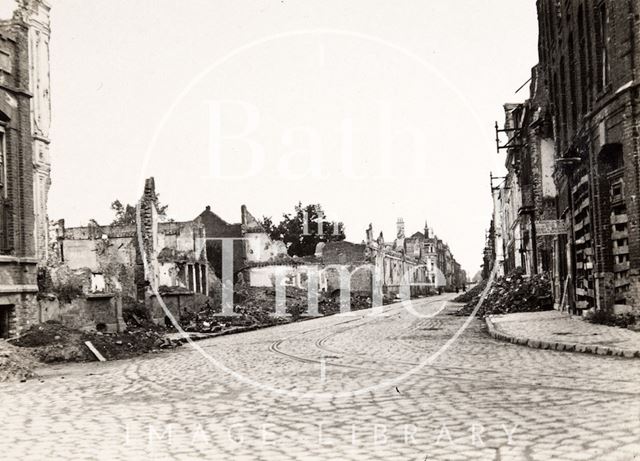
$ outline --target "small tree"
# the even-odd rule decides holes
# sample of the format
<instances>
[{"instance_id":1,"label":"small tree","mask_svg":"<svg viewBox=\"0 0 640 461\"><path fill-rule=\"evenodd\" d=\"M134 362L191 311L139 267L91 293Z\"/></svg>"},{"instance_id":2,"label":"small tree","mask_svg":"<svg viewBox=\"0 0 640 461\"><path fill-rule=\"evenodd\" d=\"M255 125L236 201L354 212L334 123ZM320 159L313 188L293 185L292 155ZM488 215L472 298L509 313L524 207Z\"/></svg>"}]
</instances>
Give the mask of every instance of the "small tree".
<instances>
[{"instance_id":1,"label":"small tree","mask_svg":"<svg viewBox=\"0 0 640 461\"><path fill-rule=\"evenodd\" d=\"M280 223L275 225L271 217L263 217L261 224L273 240L282 240L287 245L289 256L309 256L314 254L317 244L321 242L341 241L345 239L343 222L333 222L327 219L320 204L312 204L304 206L299 202L292 214L284 214Z\"/></svg>"},{"instance_id":2,"label":"small tree","mask_svg":"<svg viewBox=\"0 0 640 461\"><path fill-rule=\"evenodd\" d=\"M129 204L123 205L120 200L116 199L111 205L111 209L115 214L114 220L112 221L111 225L131 225L136 224L136 207ZM155 203L160 220L166 220L168 205L162 205L159 201L159 194L156 194L155 199Z\"/></svg>"}]
</instances>

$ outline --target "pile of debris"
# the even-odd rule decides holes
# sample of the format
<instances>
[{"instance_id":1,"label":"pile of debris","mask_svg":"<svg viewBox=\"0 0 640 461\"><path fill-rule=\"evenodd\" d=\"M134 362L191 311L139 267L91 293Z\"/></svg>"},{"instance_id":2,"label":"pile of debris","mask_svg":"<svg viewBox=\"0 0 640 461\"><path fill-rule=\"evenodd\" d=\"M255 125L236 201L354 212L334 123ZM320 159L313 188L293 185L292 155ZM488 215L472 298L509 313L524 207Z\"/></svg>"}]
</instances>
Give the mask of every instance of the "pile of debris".
<instances>
[{"instance_id":1,"label":"pile of debris","mask_svg":"<svg viewBox=\"0 0 640 461\"><path fill-rule=\"evenodd\" d=\"M318 302L320 314L325 316L337 314L341 311L341 300L339 292L332 295L321 294ZM372 308L372 301L371 297L364 295L352 293L350 297L350 307L351 311L357 311Z\"/></svg>"},{"instance_id":2,"label":"pile of debris","mask_svg":"<svg viewBox=\"0 0 640 461\"><path fill-rule=\"evenodd\" d=\"M487 284L487 280L483 280L478 283L470 289L454 299L453 302L460 303L466 303L470 302L475 299L479 299L480 296L484 290Z\"/></svg>"},{"instance_id":3,"label":"pile of debris","mask_svg":"<svg viewBox=\"0 0 640 461\"><path fill-rule=\"evenodd\" d=\"M29 352L14 346L5 341L0 340L0 382L16 379L23 381L27 379L35 376L34 369L37 362Z\"/></svg>"},{"instance_id":4,"label":"pile of debris","mask_svg":"<svg viewBox=\"0 0 640 461\"><path fill-rule=\"evenodd\" d=\"M553 306L550 281L546 275L525 276L522 271L518 270L507 276L496 279L491 287L487 297L477 313L479 317L483 318L489 315L496 315L520 312L531 312L551 310ZM478 292L457 314L462 315L470 315L476 307L482 292Z\"/></svg>"},{"instance_id":5,"label":"pile of debris","mask_svg":"<svg viewBox=\"0 0 640 461\"><path fill-rule=\"evenodd\" d=\"M272 315L275 311L275 288L257 288L238 285L234 290L234 316L221 316L222 309L220 305L215 305L208 302L200 307L197 312L185 312L181 317L180 322L183 329L188 332L217 333L229 328L255 326L267 326L287 322L287 318L279 318ZM292 314L299 310L303 301L301 294L289 288L286 291L286 299L287 311ZM306 301L306 291L304 297Z\"/></svg>"},{"instance_id":6,"label":"pile of debris","mask_svg":"<svg viewBox=\"0 0 640 461\"><path fill-rule=\"evenodd\" d=\"M130 358L145 353L176 347L181 343L165 338L166 330L156 326L132 327L125 332L114 333L98 332L87 332L70 328L54 321L49 321L42 324L34 325L16 339L12 339L11 343L20 348L26 348L39 360L46 363L75 361L80 362L98 360L85 343L89 341L105 359L112 360Z\"/></svg>"},{"instance_id":7,"label":"pile of debris","mask_svg":"<svg viewBox=\"0 0 640 461\"><path fill-rule=\"evenodd\" d=\"M251 287L244 285L236 285L234 295L234 313L240 315L230 316L221 316L221 307L208 303L204 305L195 313L184 313L181 317L181 326L187 332L210 333L217 333L230 328L258 326L268 326L296 321L305 315L308 311L308 294L306 290L293 287L286 287L285 294L286 311L291 317L278 317L273 315L276 311L276 290L271 287ZM323 293L318 294L318 310L321 315L326 316L339 313L341 305L340 295L339 292L330 295ZM353 311L371 308L372 304L371 298L365 295L351 294L350 304Z\"/></svg>"}]
</instances>

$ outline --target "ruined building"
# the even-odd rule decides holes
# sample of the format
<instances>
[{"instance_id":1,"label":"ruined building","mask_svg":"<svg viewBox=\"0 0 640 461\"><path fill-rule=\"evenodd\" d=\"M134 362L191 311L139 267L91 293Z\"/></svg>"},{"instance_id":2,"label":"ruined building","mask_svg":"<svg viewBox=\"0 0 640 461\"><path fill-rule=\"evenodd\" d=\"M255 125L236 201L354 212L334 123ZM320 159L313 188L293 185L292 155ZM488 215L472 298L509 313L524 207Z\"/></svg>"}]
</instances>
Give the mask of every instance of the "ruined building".
<instances>
[{"instance_id":1,"label":"ruined building","mask_svg":"<svg viewBox=\"0 0 640 461\"><path fill-rule=\"evenodd\" d=\"M46 251L48 226L47 219L47 193L49 185L49 128L51 119L49 77L49 4L43 0L21 0L12 19L0 20L0 337L14 336L29 325L39 320L36 298L37 290L37 264Z\"/></svg>"},{"instance_id":2,"label":"ruined building","mask_svg":"<svg viewBox=\"0 0 640 461\"><path fill-rule=\"evenodd\" d=\"M182 312L195 309L219 293L219 281L207 262L204 242L205 228L198 220L182 222L168 221L161 223L158 212L154 178L148 178L145 183L143 194L139 202L141 224L111 225L100 225L94 221L83 227L65 228L62 220L56 228L57 235L52 247L52 256L47 268L50 281L48 293L59 298L41 307L43 318L59 320L74 328L93 329L103 325L108 331L121 329L122 307L143 306L150 318L157 322L164 322L163 302L178 320ZM66 303L60 296L67 285L80 290L75 301ZM102 316L98 307L111 304L112 317Z\"/></svg>"},{"instance_id":3,"label":"ruined building","mask_svg":"<svg viewBox=\"0 0 640 461\"><path fill-rule=\"evenodd\" d=\"M528 275L551 270L554 247L553 236L547 234L542 224L556 218L556 201L557 193L553 178L555 154L551 120L548 105L548 94L544 79L539 73L541 69L537 66L532 69L530 91L531 97L523 103L505 104L505 121L503 130L508 140L504 145L498 145L498 150L506 150L505 166L507 173L499 187L492 186L494 197L494 204L500 211L493 221L501 226L496 231L496 237L500 239L498 253L502 255L501 272L508 273L519 267Z\"/></svg>"},{"instance_id":4,"label":"ruined building","mask_svg":"<svg viewBox=\"0 0 640 461\"><path fill-rule=\"evenodd\" d=\"M640 68L640 4L635 0L571 0L560 2L553 0L539 0L537 4L539 21L539 49L541 73L549 89L556 154L555 180L558 188L557 218L564 220L568 229L567 239L559 238L556 243L556 272L560 285L567 287L566 298L570 307L578 312L585 309L640 306L640 175L640 118L639 72Z\"/></svg>"},{"instance_id":5,"label":"ruined building","mask_svg":"<svg viewBox=\"0 0 640 461\"><path fill-rule=\"evenodd\" d=\"M223 240L231 245L233 267L229 270L232 280L249 265L260 265L287 255L287 249L283 242L273 242L244 204L241 208L241 223L230 224L213 212L209 206L193 220L180 222L163 220L159 214L154 178L147 178L139 203L139 222L120 225L101 225L92 220L87 226L69 228L61 221L55 226L47 269L47 289L42 292L51 299L40 304L41 318L61 321L75 328L116 330L122 327L122 310L133 307L145 309L148 316L156 322L165 322L164 305L178 321L185 312L192 312L206 305L217 306L221 300L223 267L222 262ZM61 299L60 293L65 293L69 286L78 292L72 301ZM103 316L101 306L111 305L112 317Z\"/></svg>"}]
</instances>

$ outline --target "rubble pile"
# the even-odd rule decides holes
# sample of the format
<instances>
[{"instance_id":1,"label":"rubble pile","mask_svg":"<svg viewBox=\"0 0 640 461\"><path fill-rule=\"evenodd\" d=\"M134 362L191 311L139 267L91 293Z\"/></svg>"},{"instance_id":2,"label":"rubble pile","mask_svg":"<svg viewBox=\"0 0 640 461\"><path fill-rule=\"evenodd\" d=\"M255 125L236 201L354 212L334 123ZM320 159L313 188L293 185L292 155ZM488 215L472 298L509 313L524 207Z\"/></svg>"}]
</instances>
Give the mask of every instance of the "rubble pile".
<instances>
[{"instance_id":1,"label":"rubble pile","mask_svg":"<svg viewBox=\"0 0 640 461\"><path fill-rule=\"evenodd\" d=\"M203 304L198 311L184 313L181 317L180 322L183 329L189 332L216 333L228 328L254 326L267 326L286 322L286 318L278 318L272 315L275 311L276 302L275 297L275 288L262 288L242 286L236 286L234 290L234 313L240 315L228 316L221 316L221 306L215 306L210 303ZM291 287L286 289L286 301L287 311L293 315L303 309L302 304L306 305L306 293Z\"/></svg>"},{"instance_id":2,"label":"rubble pile","mask_svg":"<svg viewBox=\"0 0 640 461\"><path fill-rule=\"evenodd\" d=\"M89 340L101 354L108 360L113 360L129 358L148 352L177 347L181 343L165 338L166 330L155 326L147 325L140 327L132 326L125 332L116 333L96 332L88 332L72 329L54 321L49 321L32 327L19 337L11 341L16 347L28 349L39 360L46 363L69 361L81 362L98 360L84 343Z\"/></svg>"},{"instance_id":3,"label":"rubble pile","mask_svg":"<svg viewBox=\"0 0 640 461\"><path fill-rule=\"evenodd\" d=\"M520 271L516 271L510 275L496 279L477 315L482 318L486 316L520 312L530 312L551 310L553 306L550 281L546 275L538 275L527 277ZM481 296L481 292L475 295L457 314L461 315L468 315L473 312Z\"/></svg>"},{"instance_id":4,"label":"rubble pile","mask_svg":"<svg viewBox=\"0 0 640 461\"><path fill-rule=\"evenodd\" d=\"M252 287L240 287L235 291L236 310L254 323L271 325L270 324L287 322L286 320L274 318L272 314L276 311L276 292L275 288ZM307 311L308 299L307 291L294 287L286 287L285 293L286 299L286 310L295 320Z\"/></svg>"},{"instance_id":5,"label":"rubble pile","mask_svg":"<svg viewBox=\"0 0 640 461\"><path fill-rule=\"evenodd\" d=\"M319 313L325 316L339 313L341 308L341 301L339 295L333 296L329 296L322 294L318 302L319 308L318 307ZM352 294L350 300L351 311L355 311L372 308L372 299L368 296L364 295Z\"/></svg>"},{"instance_id":6,"label":"rubble pile","mask_svg":"<svg viewBox=\"0 0 640 461\"><path fill-rule=\"evenodd\" d=\"M483 280L478 283L473 287L464 293L454 299L453 302L460 303L467 303L475 299L478 299L485 288L488 280Z\"/></svg>"},{"instance_id":7,"label":"rubble pile","mask_svg":"<svg viewBox=\"0 0 640 461\"><path fill-rule=\"evenodd\" d=\"M238 316L221 316L221 307L208 304L204 305L195 313L184 313L181 317L181 325L184 330L189 332L210 333L217 333L229 328L253 326L267 326L296 321L305 315L308 310L308 294L306 290L288 286L285 291L286 301L286 311L292 317L277 317L273 315L276 310L276 292L274 288L260 287L236 286L234 294L235 305L234 311ZM318 312L324 316L340 313L340 298L339 294L332 296L319 292L318 305ZM353 294L351 298L351 310L359 310L371 308L371 297Z\"/></svg>"},{"instance_id":8,"label":"rubble pile","mask_svg":"<svg viewBox=\"0 0 640 461\"><path fill-rule=\"evenodd\" d=\"M35 376L34 372L34 368L37 362L29 352L14 346L5 341L0 340L0 382L16 379L23 381L27 379Z\"/></svg>"}]
</instances>

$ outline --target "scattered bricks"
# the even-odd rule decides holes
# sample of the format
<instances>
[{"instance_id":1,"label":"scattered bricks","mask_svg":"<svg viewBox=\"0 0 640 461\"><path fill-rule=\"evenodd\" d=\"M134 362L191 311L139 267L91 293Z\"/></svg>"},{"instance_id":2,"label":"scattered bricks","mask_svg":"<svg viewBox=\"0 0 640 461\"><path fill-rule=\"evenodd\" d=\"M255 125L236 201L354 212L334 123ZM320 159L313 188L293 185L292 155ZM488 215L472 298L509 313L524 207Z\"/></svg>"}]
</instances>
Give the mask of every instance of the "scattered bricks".
<instances>
[{"instance_id":1,"label":"scattered bricks","mask_svg":"<svg viewBox=\"0 0 640 461\"><path fill-rule=\"evenodd\" d=\"M631 358L636 357L637 352L636 351L628 350L623 350L621 355L627 358Z\"/></svg>"}]
</instances>

